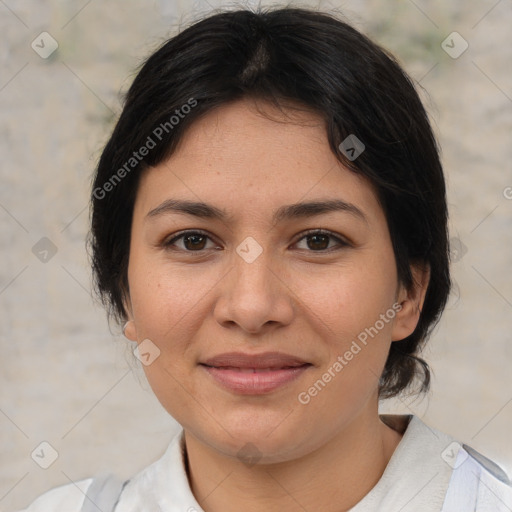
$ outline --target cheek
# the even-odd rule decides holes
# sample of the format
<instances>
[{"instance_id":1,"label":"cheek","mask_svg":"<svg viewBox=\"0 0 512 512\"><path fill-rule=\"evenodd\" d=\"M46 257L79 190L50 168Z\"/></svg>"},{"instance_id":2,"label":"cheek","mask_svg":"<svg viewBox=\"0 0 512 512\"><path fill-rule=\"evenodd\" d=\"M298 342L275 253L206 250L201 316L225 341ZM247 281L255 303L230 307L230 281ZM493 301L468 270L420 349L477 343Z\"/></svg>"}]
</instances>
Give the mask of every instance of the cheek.
<instances>
[{"instance_id":1,"label":"cheek","mask_svg":"<svg viewBox=\"0 0 512 512\"><path fill-rule=\"evenodd\" d=\"M374 390L385 363L391 342L392 325L395 312L392 307L395 301L396 285L396 274L393 253L381 251L378 258L363 258L356 260L350 268L345 268L321 281L310 278L310 307L321 320L321 324L329 327L323 331L324 340L328 340L329 360L324 372L330 368L335 377L324 374L326 380L332 381L332 393L343 397L343 402L356 402ZM329 400L327 392L319 402L325 401L327 407ZM332 367L336 360L340 365Z\"/></svg>"},{"instance_id":2,"label":"cheek","mask_svg":"<svg viewBox=\"0 0 512 512\"><path fill-rule=\"evenodd\" d=\"M195 322L196 318L199 323L199 313L205 302L201 300L206 297L212 286L208 280L189 270L172 267L164 262L154 261L146 261L134 259L129 272L131 300L139 337L153 337L157 343L169 345L168 341L178 341L182 339L183 331L188 331Z\"/></svg>"},{"instance_id":3,"label":"cheek","mask_svg":"<svg viewBox=\"0 0 512 512\"><path fill-rule=\"evenodd\" d=\"M370 281L367 273L351 273L350 277L338 278L336 284L330 283L331 297L323 302L316 301L314 305L315 311L323 321L317 323L320 327L328 325L320 334L328 351L328 359L302 390L302 399L311 399L310 405L332 424L336 424L357 413L376 392L379 379L386 361L391 341L392 320L394 313L392 306L394 298L394 283L392 279L381 279L380 283ZM317 297L321 296L319 289L311 295ZM382 314L386 320L380 320Z\"/></svg>"},{"instance_id":4,"label":"cheek","mask_svg":"<svg viewBox=\"0 0 512 512\"><path fill-rule=\"evenodd\" d=\"M192 364L183 364L192 359L187 351L201 324L204 304L200 299L207 291L195 281L185 278L184 273L167 271L153 262L151 264L134 258L129 277L132 306L139 341L149 339L158 347L159 354L150 364L142 366L148 381L155 395L165 409L185 427L190 416L182 412L190 410L190 397L197 395L191 375ZM193 421L206 421L202 417Z\"/></svg>"},{"instance_id":5,"label":"cheek","mask_svg":"<svg viewBox=\"0 0 512 512\"><path fill-rule=\"evenodd\" d=\"M313 314L319 324L324 326L326 335L331 339L338 339L346 344L348 338L355 337L366 328L374 325L381 315L391 308L394 302L396 290L396 275L393 269L394 259L389 266L384 260L371 262L361 259L361 263L356 262L344 268L340 267L329 272L308 273L297 288L300 292L296 294L304 304ZM383 331L390 331L390 324L387 322Z\"/></svg>"}]
</instances>

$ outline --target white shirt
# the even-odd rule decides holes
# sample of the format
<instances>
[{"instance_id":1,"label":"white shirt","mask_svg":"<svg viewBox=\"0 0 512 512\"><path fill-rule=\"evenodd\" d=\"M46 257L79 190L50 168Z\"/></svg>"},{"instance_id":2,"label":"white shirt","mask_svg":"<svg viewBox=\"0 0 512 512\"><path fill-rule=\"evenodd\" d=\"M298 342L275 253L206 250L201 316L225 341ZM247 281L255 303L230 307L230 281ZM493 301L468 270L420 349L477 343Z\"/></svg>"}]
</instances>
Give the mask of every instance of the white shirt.
<instances>
[{"instance_id":1,"label":"white shirt","mask_svg":"<svg viewBox=\"0 0 512 512\"><path fill-rule=\"evenodd\" d=\"M353 512L512 512L512 487L508 478L501 468L468 446L459 444L450 436L428 426L416 415L381 415L381 420L404 434L379 481L361 501L349 510ZM102 497L91 491L99 484L99 480L93 485L93 477L52 489L39 497L27 508L19 512L77 512L100 509L104 512L110 512L115 502L115 512L204 512L191 491L184 463L184 438L182 429L171 441L164 455L158 460L136 474L124 487L119 498L121 483L110 490L115 495L111 500L112 505L103 505L109 501L109 482Z\"/></svg>"}]
</instances>

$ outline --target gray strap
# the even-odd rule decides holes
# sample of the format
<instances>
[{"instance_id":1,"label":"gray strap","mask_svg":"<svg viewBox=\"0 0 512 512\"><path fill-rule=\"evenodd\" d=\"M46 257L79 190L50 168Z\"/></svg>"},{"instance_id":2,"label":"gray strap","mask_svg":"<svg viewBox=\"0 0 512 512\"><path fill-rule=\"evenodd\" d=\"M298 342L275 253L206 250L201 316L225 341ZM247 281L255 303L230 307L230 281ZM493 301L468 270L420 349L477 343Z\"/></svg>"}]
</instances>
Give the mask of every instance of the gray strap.
<instances>
[{"instance_id":1,"label":"gray strap","mask_svg":"<svg viewBox=\"0 0 512 512\"><path fill-rule=\"evenodd\" d=\"M94 478L87 491L84 500L81 510L81 512L113 512L123 489L127 482L123 482L114 475L110 474Z\"/></svg>"},{"instance_id":2,"label":"gray strap","mask_svg":"<svg viewBox=\"0 0 512 512\"><path fill-rule=\"evenodd\" d=\"M480 453L476 450L466 444L462 444L462 447L488 471L499 480L507 485L511 486L511 482L506 472L497 464Z\"/></svg>"}]
</instances>

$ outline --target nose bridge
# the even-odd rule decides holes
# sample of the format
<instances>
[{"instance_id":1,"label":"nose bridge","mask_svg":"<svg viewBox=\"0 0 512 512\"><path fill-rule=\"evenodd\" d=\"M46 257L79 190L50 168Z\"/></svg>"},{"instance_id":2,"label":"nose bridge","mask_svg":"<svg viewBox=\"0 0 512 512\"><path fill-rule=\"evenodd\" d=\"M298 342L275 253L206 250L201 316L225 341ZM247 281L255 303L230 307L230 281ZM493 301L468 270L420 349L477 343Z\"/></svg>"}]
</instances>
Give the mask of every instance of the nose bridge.
<instances>
[{"instance_id":1,"label":"nose bridge","mask_svg":"<svg viewBox=\"0 0 512 512\"><path fill-rule=\"evenodd\" d=\"M236 255L234 255L234 277L233 281L234 291L240 301L248 300L253 303L257 300L269 302L273 286L272 281L274 276L271 266L271 255L269 250L265 250L253 237L247 237L236 249Z\"/></svg>"}]
</instances>

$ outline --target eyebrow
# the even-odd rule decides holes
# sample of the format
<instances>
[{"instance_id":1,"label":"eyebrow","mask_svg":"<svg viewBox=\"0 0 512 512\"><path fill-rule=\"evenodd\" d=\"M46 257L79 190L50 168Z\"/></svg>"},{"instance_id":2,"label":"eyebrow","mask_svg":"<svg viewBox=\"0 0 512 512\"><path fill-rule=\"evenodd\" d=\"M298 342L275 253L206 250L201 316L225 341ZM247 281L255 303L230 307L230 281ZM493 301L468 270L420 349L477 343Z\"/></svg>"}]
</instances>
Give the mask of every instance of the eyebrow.
<instances>
[{"instance_id":1,"label":"eyebrow","mask_svg":"<svg viewBox=\"0 0 512 512\"><path fill-rule=\"evenodd\" d=\"M281 206L275 212L273 216L273 221L278 222L300 218L311 217L327 213L340 211L348 213L368 223L367 219L363 212L353 204L344 201L340 199L332 199L328 200L320 200L308 202L304 202ZM229 223L233 216L228 214L225 210L216 207L203 202L174 199L168 199L147 213L146 219L153 218L166 214L173 213L180 213L200 218L215 219Z\"/></svg>"}]
</instances>

